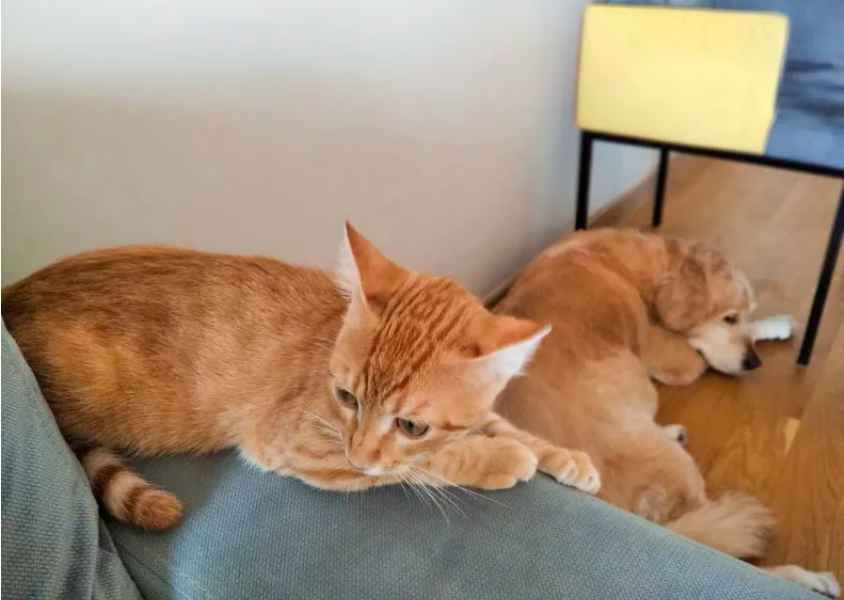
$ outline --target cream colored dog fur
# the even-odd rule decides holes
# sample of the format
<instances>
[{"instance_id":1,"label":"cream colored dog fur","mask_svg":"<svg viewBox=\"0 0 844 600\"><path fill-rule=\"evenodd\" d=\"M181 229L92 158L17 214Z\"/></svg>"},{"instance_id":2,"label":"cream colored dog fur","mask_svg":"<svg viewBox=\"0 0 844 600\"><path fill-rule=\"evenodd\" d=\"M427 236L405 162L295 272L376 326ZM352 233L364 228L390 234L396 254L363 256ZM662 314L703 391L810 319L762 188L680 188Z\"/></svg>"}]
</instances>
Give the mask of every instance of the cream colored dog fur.
<instances>
[{"instance_id":1,"label":"cream colored dog fur","mask_svg":"<svg viewBox=\"0 0 844 600\"><path fill-rule=\"evenodd\" d=\"M702 474L684 448L685 429L678 425L660 426L654 421L658 397L652 379L671 385L690 384L709 367L738 376L761 365L753 343L758 340L790 338L795 326L791 317L775 317L753 323L748 319L756 304L748 279L715 251L697 242L629 231L599 230L572 234L546 251L522 273L496 311L553 325L522 378L512 380L498 401L499 411L517 425L560 446L587 451L602 475L600 498L704 544L738 557L760 557L773 530L773 514L753 497L733 492L715 500L707 498ZM812 573L794 565L770 569L775 574L832 597L841 591L832 573Z\"/></svg>"}]
</instances>

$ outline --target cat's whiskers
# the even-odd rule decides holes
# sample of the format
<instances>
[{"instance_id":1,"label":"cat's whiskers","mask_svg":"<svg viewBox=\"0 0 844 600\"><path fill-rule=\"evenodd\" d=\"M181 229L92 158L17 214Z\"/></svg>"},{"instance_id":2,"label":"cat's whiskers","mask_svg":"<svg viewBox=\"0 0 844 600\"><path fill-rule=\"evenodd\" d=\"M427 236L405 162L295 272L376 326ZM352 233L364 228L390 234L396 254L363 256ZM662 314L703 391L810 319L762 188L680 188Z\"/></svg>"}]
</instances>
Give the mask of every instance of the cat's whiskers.
<instances>
[{"instance_id":1,"label":"cat's whiskers","mask_svg":"<svg viewBox=\"0 0 844 600\"><path fill-rule=\"evenodd\" d=\"M402 475L399 476L403 482L407 484L407 486L410 490L426 507L430 507L431 503L426 494L423 493L420 488L420 484L415 480L409 471L405 471Z\"/></svg>"},{"instance_id":2,"label":"cat's whiskers","mask_svg":"<svg viewBox=\"0 0 844 600\"><path fill-rule=\"evenodd\" d=\"M464 517L465 513L459 503L461 499L441 485L431 485L429 484L424 487L434 495L439 495L440 498L452 506ZM417 469L419 473L431 475L431 473L419 467L411 466L410 471ZM420 480L425 480L425 476L420 476ZM439 478L441 482L446 481L441 478Z\"/></svg>"},{"instance_id":3,"label":"cat's whiskers","mask_svg":"<svg viewBox=\"0 0 844 600\"><path fill-rule=\"evenodd\" d=\"M426 486L436 492L447 495L455 500L461 500L448 490L449 487L457 487L452 482L429 471L417 465L411 465L409 468L416 471L417 475L420 475L420 479L426 482Z\"/></svg>"},{"instance_id":4,"label":"cat's whiskers","mask_svg":"<svg viewBox=\"0 0 844 600\"><path fill-rule=\"evenodd\" d=\"M342 441L342 435L339 427L325 418L309 410L305 410L304 414L312 418L318 424L320 429L333 437Z\"/></svg>"},{"instance_id":5,"label":"cat's whiskers","mask_svg":"<svg viewBox=\"0 0 844 600\"><path fill-rule=\"evenodd\" d=\"M307 415L316 420L332 428L337 427L336 423L333 423L324 417L312 411L308 410L302 411Z\"/></svg>"},{"instance_id":6,"label":"cat's whiskers","mask_svg":"<svg viewBox=\"0 0 844 600\"><path fill-rule=\"evenodd\" d=\"M407 500L409 501L409 497L407 493L406 479L403 474L400 473L396 475L397 481L401 488Z\"/></svg>"},{"instance_id":7,"label":"cat's whiskers","mask_svg":"<svg viewBox=\"0 0 844 600\"><path fill-rule=\"evenodd\" d=\"M445 510L441 504L434 496L419 475L409 470L409 474L415 483L417 488L423 496L430 500L433 505L441 512L447 524L449 523L449 519Z\"/></svg>"},{"instance_id":8,"label":"cat's whiskers","mask_svg":"<svg viewBox=\"0 0 844 600\"><path fill-rule=\"evenodd\" d=\"M412 467L422 472L431 477L437 479L446 485L453 487L465 493L499 505L510 509L510 506L504 503L465 487L457 484L446 478L433 472L416 465L417 466Z\"/></svg>"},{"instance_id":9,"label":"cat's whiskers","mask_svg":"<svg viewBox=\"0 0 844 600\"><path fill-rule=\"evenodd\" d=\"M436 495L431 491L434 489L426 485L424 479L417 473L413 469L409 469L408 472L409 476L416 482L421 492L423 492L432 502L442 514L447 524L451 524L445 508Z\"/></svg>"},{"instance_id":10,"label":"cat's whiskers","mask_svg":"<svg viewBox=\"0 0 844 600\"><path fill-rule=\"evenodd\" d=\"M332 442L333 445L337 445L343 448L343 443L342 438L337 431L330 429L320 425L317 425L316 428L319 435L322 441Z\"/></svg>"},{"instance_id":11,"label":"cat's whiskers","mask_svg":"<svg viewBox=\"0 0 844 600\"><path fill-rule=\"evenodd\" d=\"M427 506L430 506L430 504L426 497L418 490L418 487L411 475L410 472L406 472L406 473L400 476L402 481L407 483L410 489L414 494L418 498Z\"/></svg>"},{"instance_id":12,"label":"cat's whiskers","mask_svg":"<svg viewBox=\"0 0 844 600\"><path fill-rule=\"evenodd\" d=\"M313 444L320 444L324 447L330 447L337 455L333 457L325 457L333 461L334 461L339 457L345 457L345 447L343 442L327 433L318 433L317 437L313 438ZM346 466L346 462L342 462L341 465Z\"/></svg>"},{"instance_id":13,"label":"cat's whiskers","mask_svg":"<svg viewBox=\"0 0 844 600\"><path fill-rule=\"evenodd\" d=\"M328 436L331 440L336 441L342 442L342 438L340 434L335 430L329 429L321 426L317 426L317 429L324 434Z\"/></svg>"}]
</instances>

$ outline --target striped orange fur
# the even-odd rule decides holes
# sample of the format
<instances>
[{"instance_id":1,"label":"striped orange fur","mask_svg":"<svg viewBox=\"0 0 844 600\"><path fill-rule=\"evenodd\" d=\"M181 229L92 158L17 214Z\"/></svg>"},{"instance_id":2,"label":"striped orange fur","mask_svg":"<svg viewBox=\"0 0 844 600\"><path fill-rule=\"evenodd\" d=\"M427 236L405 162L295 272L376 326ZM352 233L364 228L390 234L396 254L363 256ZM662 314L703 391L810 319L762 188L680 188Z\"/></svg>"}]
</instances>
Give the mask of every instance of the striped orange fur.
<instances>
[{"instance_id":1,"label":"striped orange fur","mask_svg":"<svg viewBox=\"0 0 844 600\"><path fill-rule=\"evenodd\" d=\"M477 299L452 280L404 270L387 259L348 225L339 276L259 257L243 257L155 247L129 247L85 253L58 262L3 290L2 315L34 372L66 438L76 448L101 504L116 518L149 529L167 529L178 520L183 509L176 498L146 482L122 463L118 454L205 453L232 448L263 469L294 476L320 488L346 491L396 483L504 488L531 477L538 467L564 483L595 492L599 477L585 454L559 449L514 428L493 413L493 401L509 379L520 371L548 330L532 322L487 312Z\"/></svg>"},{"instance_id":2,"label":"striped orange fur","mask_svg":"<svg viewBox=\"0 0 844 600\"><path fill-rule=\"evenodd\" d=\"M121 462L120 457L104 447L94 447L80 452L80 460L91 484L92 491L109 513L116 518L150 530L165 530L178 521L182 513L181 502L171 494L148 483Z\"/></svg>"}]
</instances>

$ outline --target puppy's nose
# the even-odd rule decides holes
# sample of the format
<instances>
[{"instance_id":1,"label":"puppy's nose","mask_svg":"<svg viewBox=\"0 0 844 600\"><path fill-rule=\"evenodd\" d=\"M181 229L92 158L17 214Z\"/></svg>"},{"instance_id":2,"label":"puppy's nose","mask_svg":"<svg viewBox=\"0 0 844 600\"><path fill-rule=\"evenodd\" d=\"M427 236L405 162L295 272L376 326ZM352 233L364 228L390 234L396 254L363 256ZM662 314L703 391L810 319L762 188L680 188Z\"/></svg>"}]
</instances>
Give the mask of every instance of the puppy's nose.
<instances>
[{"instance_id":1,"label":"puppy's nose","mask_svg":"<svg viewBox=\"0 0 844 600\"><path fill-rule=\"evenodd\" d=\"M761 366L762 362L757 353L751 347L748 351L742 363L742 366L745 371L751 371L756 369Z\"/></svg>"}]
</instances>

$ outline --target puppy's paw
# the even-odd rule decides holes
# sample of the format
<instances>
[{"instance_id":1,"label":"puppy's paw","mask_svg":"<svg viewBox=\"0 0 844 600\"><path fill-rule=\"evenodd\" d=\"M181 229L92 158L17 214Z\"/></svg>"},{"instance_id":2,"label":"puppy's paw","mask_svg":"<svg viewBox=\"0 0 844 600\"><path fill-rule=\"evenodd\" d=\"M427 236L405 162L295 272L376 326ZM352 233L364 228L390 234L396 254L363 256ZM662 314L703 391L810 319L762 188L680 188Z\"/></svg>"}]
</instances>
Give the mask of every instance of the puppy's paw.
<instances>
[{"instance_id":1,"label":"puppy's paw","mask_svg":"<svg viewBox=\"0 0 844 600\"><path fill-rule=\"evenodd\" d=\"M766 569L771 573L785 580L790 581L815 592L834 599L839 598L841 593L841 588L834 574L830 572L812 572L796 565L787 565Z\"/></svg>"},{"instance_id":2,"label":"puppy's paw","mask_svg":"<svg viewBox=\"0 0 844 600\"><path fill-rule=\"evenodd\" d=\"M539 462L539 470L553 477L559 482L591 494L595 494L599 491L601 483L599 474L588 455L584 452L551 446L542 453Z\"/></svg>"},{"instance_id":3,"label":"puppy's paw","mask_svg":"<svg viewBox=\"0 0 844 600\"><path fill-rule=\"evenodd\" d=\"M669 438L677 442L685 448L688 444L688 433L686 428L679 424L673 424L662 427L662 430Z\"/></svg>"},{"instance_id":4,"label":"puppy's paw","mask_svg":"<svg viewBox=\"0 0 844 600\"><path fill-rule=\"evenodd\" d=\"M834 573L830 572L809 572L812 582L809 589L834 599L840 598L841 594L841 587Z\"/></svg>"},{"instance_id":5,"label":"puppy's paw","mask_svg":"<svg viewBox=\"0 0 844 600\"><path fill-rule=\"evenodd\" d=\"M791 338L797 330L798 326L798 322L791 315L778 315L765 318L755 321L750 324L751 334L754 341L763 341L786 340Z\"/></svg>"}]
</instances>

